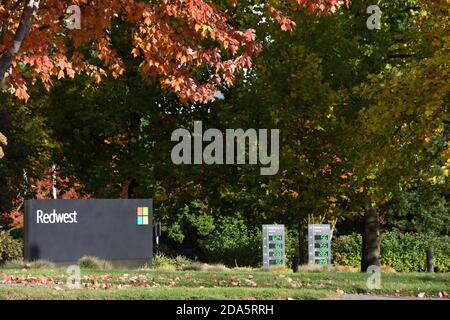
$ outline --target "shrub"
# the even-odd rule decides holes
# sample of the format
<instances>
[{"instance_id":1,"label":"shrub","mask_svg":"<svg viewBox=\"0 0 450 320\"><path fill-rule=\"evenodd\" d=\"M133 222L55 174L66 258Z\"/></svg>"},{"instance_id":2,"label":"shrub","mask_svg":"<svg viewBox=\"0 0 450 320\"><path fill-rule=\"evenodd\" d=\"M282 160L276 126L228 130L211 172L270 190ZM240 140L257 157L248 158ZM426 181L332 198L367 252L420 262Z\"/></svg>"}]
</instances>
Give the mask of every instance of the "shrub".
<instances>
[{"instance_id":1,"label":"shrub","mask_svg":"<svg viewBox=\"0 0 450 320\"><path fill-rule=\"evenodd\" d=\"M23 259L14 259L12 260L6 261L3 265L2 263L2 268L7 269L20 269L25 268L25 261L24 263Z\"/></svg>"},{"instance_id":2,"label":"shrub","mask_svg":"<svg viewBox=\"0 0 450 320\"><path fill-rule=\"evenodd\" d=\"M362 238L360 234L351 234L353 235L343 236L339 237L334 240L331 245L332 249L332 258L334 262L339 265L356 267L360 267L361 259Z\"/></svg>"},{"instance_id":3,"label":"shrub","mask_svg":"<svg viewBox=\"0 0 450 320\"><path fill-rule=\"evenodd\" d=\"M13 260L7 261L3 266L3 268L8 269L16 269L20 268L29 269L51 269L55 268L55 264L53 262L46 260L39 260L28 262L27 262L22 259L15 259Z\"/></svg>"},{"instance_id":4,"label":"shrub","mask_svg":"<svg viewBox=\"0 0 450 320\"><path fill-rule=\"evenodd\" d=\"M179 255L174 258L171 257L161 252L157 252L153 257L152 264L152 268L155 269L166 270L171 271L180 270L184 270L193 263L193 261L183 256Z\"/></svg>"},{"instance_id":5,"label":"shrub","mask_svg":"<svg viewBox=\"0 0 450 320\"><path fill-rule=\"evenodd\" d=\"M430 184L425 182L421 182L414 185L412 190L405 190L395 199L385 215L387 223L405 232L415 232L420 233L433 232L437 234L446 235L450 234L450 201L445 197L445 193L440 184Z\"/></svg>"},{"instance_id":6,"label":"shrub","mask_svg":"<svg viewBox=\"0 0 450 320\"><path fill-rule=\"evenodd\" d=\"M299 230L286 228L285 233L286 231L286 243L285 241L286 246L285 251L286 249L286 267L292 269L294 256L298 256L298 231Z\"/></svg>"},{"instance_id":7,"label":"shrub","mask_svg":"<svg viewBox=\"0 0 450 320\"><path fill-rule=\"evenodd\" d=\"M180 255L178 255L173 259L174 265L175 265L177 270L181 270L192 263L192 260L189 259L184 256Z\"/></svg>"},{"instance_id":8,"label":"shrub","mask_svg":"<svg viewBox=\"0 0 450 320\"><path fill-rule=\"evenodd\" d=\"M447 236L438 236L430 234L407 233L403 234L396 232L387 232L382 235L381 240L381 258L382 264L393 267L397 271L426 271L426 253L429 248L433 248L434 254L434 260L436 271L445 272L450 271L450 238Z\"/></svg>"},{"instance_id":9,"label":"shrub","mask_svg":"<svg viewBox=\"0 0 450 320\"><path fill-rule=\"evenodd\" d=\"M153 256L152 263L152 269L168 270L168 271L177 269L176 264L174 259L160 252L158 252Z\"/></svg>"},{"instance_id":10,"label":"shrub","mask_svg":"<svg viewBox=\"0 0 450 320\"><path fill-rule=\"evenodd\" d=\"M79 267L82 269L90 269L107 270L112 269L112 264L108 261L103 260L96 257L88 256L84 256L78 260Z\"/></svg>"},{"instance_id":11,"label":"shrub","mask_svg":"<svg viewBox=\"0 0 450 320\"><path fill-rule=\"evenodd\" d=\"M222 263L229 267L246 266L257 266L261 265L262 258L261 245L261 230L249 230L242 220L224 218L221 224L221 228L215 231L204 239L199 241L200 248L205 252L208 262L217 263Z\"/></svg>"},{"instance_id":12,"label":"shrub","mask_svg":"<svg viewBox=\"0 0 450 320\"><path fill-rule=\"evenodd\" d=\"M0 231L0 264L4 264L7 261L18 259L22 258L23 254L22 247L22 241L12 238L8 231Z\"/></svg>"},{"instance_id":13,"label":"shrub","mask_svg":"<svg viewBox=\"0 0 450 320\"><path fill-rule=\"evenodd\" d=\"M51 269L55 268L55 264L53 262L46 260L35 260L37 261L32 261L24 264L25 269L26 268L33 269Z\"/></svg>"},{"instance_id":14,"label":"shrub","mask_svg":"<svg viewBox=\"0 0 450 320\"><path fill-rule=\"evenodd\" d=\"M183 271L196 271L215 272L221 272L230 271L230 269L224 265L222 264L210 264L194 261L187 265L182 268Z\"/></svg>"},{"instance_id":15,"label":"shrub","mask_svg":"<svg viewBox=\"0 0 450 320\"><path fill-rule=\"evenodd\" d=\"M436 271L445 272L450 271L450 241L448 236L438 236L431 234L407 233L403 234L396 231L382 233L380 237L381 257L381 264L400 272L421 272L426 271L426 253L429 248L433 248L434 252L434 260ZM362 239L360 234L353 234L351 235L338 237L332 244L332 252L334 262L340 265L344 265L356 267L360 267Z\"/></svg>"},{"instance_id":16,"label":"shrub","mask_svg":"<svg viewBox=\"0 0 450 320\"><path fill-rule=\"evenodd\" d=\"M206 254L209 263L222 263L229 267L254 267L258 268L262 267L262 235L261 229L249 229L242 220L226 218L221 222L221 228L216 230L206 238L199 241L200 247ZM293 257L297 255L298 241L298 234L297 230L291 230L286 227L286 237L285 241L286 249L286 267L291 269Z\"/></svg>"},{"instance_id":17,"label":"shrub","mask_svg":"<svg viewBox=\"0 0 450 320\"><path fill-rule=\"evenodd\" d=\"M153 269L169 271L203 271L216 272L227 271L229 270L225 265L221 264L209 264L191 260L183 256L179 255L173 258L161 252L157 252L153 257L152 266Z\"/></svg>"}]
</instances>

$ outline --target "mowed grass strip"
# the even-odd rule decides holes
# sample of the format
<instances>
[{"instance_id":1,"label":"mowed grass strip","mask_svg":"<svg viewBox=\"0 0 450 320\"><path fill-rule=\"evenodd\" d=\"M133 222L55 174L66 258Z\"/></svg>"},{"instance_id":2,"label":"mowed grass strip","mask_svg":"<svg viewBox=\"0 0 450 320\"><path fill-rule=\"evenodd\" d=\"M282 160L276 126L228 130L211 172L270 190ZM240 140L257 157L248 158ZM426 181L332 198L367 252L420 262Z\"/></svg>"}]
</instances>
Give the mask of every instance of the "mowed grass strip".
<instances>
[{"instance_id":1,"label":"mowed grass strip","mask_svg":"<svg viewBox=\"0 0 450 320\"><path fill-rule=\"evenodd\" d=\"M292 289L256 288L185 288L181 287L175 288L134 288L103 290L101 289L67 289L55 290L50 288L34 287L4 286L0 286L0 299L7 300L100 300L106 299L111 300L199 300L205 299L234 300L258 300L271 299L269 300L290 299L312 300L326 298L329 292L325 290L303 289L304 290Z\"/></svg>"},{"instance_id":2,"label":"mowed grass strip","mask_svg":"<svg viewBox=\"0 0 450 320\"><path fill-rule=\"evenodd\" d=\"M157 270L81 270L81 289L71 290L66 288L66 269L0 269L0 280L9 279L9 283L0 285L0 298L5 299L289 299L316 299L337 297L338 292L411 296L423 293L429 297L437 297L450 290L450 274L402 273L382 273L382 288L378 290L369 290L366 285L369 275L363 273L341 272L308 272L300 273L240 272L163 271Z\"/></svg>"}]
</instances>

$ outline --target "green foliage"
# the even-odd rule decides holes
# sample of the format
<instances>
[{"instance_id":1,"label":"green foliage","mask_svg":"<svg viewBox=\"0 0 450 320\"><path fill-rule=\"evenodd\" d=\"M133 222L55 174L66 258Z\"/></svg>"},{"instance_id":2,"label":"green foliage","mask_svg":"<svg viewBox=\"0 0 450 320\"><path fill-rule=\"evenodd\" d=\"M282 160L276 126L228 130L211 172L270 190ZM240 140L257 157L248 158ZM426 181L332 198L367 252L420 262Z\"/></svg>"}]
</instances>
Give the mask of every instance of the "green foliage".
<instances>
[{"instance_id":1,"label":"green foliage","mask_svg":"<svg viewBox=\"0 0 450 320\"><path fill-rule=\"evenodd\" d=\"M36 90L28 104L12 101L9 95L0 95L0 104L12 118L12 124L7 126L0 122L0 130L10 141L6 155L0 162L0 213L19 210L24 198L33 196L33 188L53 163L57 165L62 179L68 178L79 194L95 197L152 197L155 202L155 220L162 221L164 236L169 246L178 247L188 237L196 254L199 245L209 261L235 265L261 266L261 223L278 222L287 225L287 259L289 267L297 247L297 236L294 228L311 217L353 219L368 205L394 204L386 216L387 224L403 231L449 233L448 190L414 189L412 180L442 179L443 174L431 173L433 167L449 167L450 159L437 160L440 155L450 155L448 140L449 132L442 124L448 121L448 36L447 11L431 12L426 0L393 0L381 3L383 27L371 32L366 25L367 1L356 0L332 14L318 17L299 10L288 13L298 25L293 32L284 32L267 14L259 0L238 3L233 7L221 0L216 2L228 9L235 23L242 27L254 26L263 45L262 52L233 88L220 88L226 99L202 105L185 106L157 85L149 86L137 73L138 63L129 60L128 28L120 28L113 33L116 49L127 64L127 73L116 79L109 77L99 84L84 76L57 81L50 92ZM280 128L280 170L276 176L260 176L258 166L211 165L203 166L174 165L170 158L172 130L183 127L192 132L193 120L202 120L205 128ZM360 262L361 239L351 235L336 246L335 260L343 264L358 266ZM187 263L169 257L155 256L154 267L178 269ZM384 259L402 269L395 260L398 248L382 241ZM419 269L416 262L403 268ZM30 181L24 189L24 171ZM0 151L5 142L0 133ZM438 138L440 143L423 143ZM90 257L85 263L92 266Z\"/></svg>"},{"instance_id":2,"label":"green foliage","mask_svg":"<svg viewBox=\"0 0 450 320\"><path fill-rule=\"evenodd\" d=\"M183 256L179 255L173 258L161 252L157 252L153 257L152 262L152 267L153 269L164 270L183 270L193 263L192 262L191 260Z\"/></svg>"},{"instance_id":3,"label":"green foliage","mask_svg":"<svg viewBox=\"0 0 450 320\"><path fill-rule=\"evenodd\" d=\"M386 213L386 217L389 224L404 232L433 233L444 235L450 234L450 203L446 198L444 193L430 187L421 187L410 191L406 191L400 194L397 201L394 204Z\"/></svg>"},{"instance_id":4,"label":"green foliage","mask_svg":"<svg viewBox=\"0 0 450 320\"><path fill-rule=\"evenodd\" d=\"M360 266L361 260L362 236L356 233L351 235L338 237L333 241L331 245L332 249L332 258L334 263L340 265L356 267Z\"/></svg>"},{"instance_id":5,"label":"green foliage","mask_svg":"<svg viewBox=\"0 0 450 320\"><path fill-rule=\"evenodd\" d=\"M450 240L448 236L435 236L431 234L406 233L402 234L395 232L387 232L382 235L381 240L381 258L382 264L393 267L397 271L426 271L426 253L429 248L433 248L434 254L434 261L436 270L442 272L450 272Z\"/></svg>"},{"instance_id":6,"label":"green foliage","mask_svg":"<svg viewBox=\"0 0 450 320\"><path fill-rule=\"evenodd\" d=\"M216 231L204 239L200 241L200 247L206 254L208 262L222 263L230 267L261 267L262 263L262 250L261 246L262 242L261 229L251 229L246 226L243 220L228 217L221 220ZM286 229L286 251L287 267L291 267L293 258L297 254L298 242L297 231Z\"/></svg>"},{"instance_id":7,"label":"green foliage","mask_svg":"<svg viewBox=\"0 0 450 320\"><path fill-rule=\"evenodd\" d=\"M23 248L22 241L12 238L8 231L0 231L0 265L8 261L18 259L22 257L23 253L22 248Z\"/></svg>"},{"instance_id":8,"label":"green foliage","mask_svg":"<svg viewBox=\"0 0 450 320\"><path fill-rule=\"evenodd\" d=\"M175 262L174 259L162 253L159 252L153 256L152 263L152 268L156 269L169 270L176 270Z\"/></svg>"},{"instance_id":9,"label":"green foliage","mask_svg":"<svg viewBox=\"0 0 450 320\"><path fill-rule=\"evenodd\" d=\"M84 256L78 260L78 264L81 269L89 269L104 270L108 270L112 269L112 264L108 261L102 260L96 257L88 256Z\"/></svg>"},{"instance_id":10,"label":"green foliage","mask_svg":"<svg viewBox=\"0 0 450 320\"><path fill-rule=\"evenodd\" d=\"M10 217L1 216L5 213L21 212L23 208L23 198L35 198L41 186L36 182L42 179L51 166L51 155L57 146L51 136L51 130L46 124L46 117L41 113L42 107L46 105L46 101L39 90L39 84L31 91L36 91L31 103L27 104L13 99L0 90L0 130L8 139L8 146L4 156L0 163L0 228L10 229ZM11 231L11 235L19 237L23 236L19 224L17 229Z\"/></svg>"},{"instance_id":11,"label":"green foliage","mask_svg":"<svg viewBox=\"0 0 450 320\"><path fill-rule=\"evenodd\" d=\"M292 265L294 256L298 256L298 231L295 229L290 228L286 228L285 232L286 232L286 260L286 265L288 268L292 268Z\"/></svg>"},{"instance_id":12,"label":"green foliage","mask_svg":"<svg viewBox=\"0 0 450 320\"><path fill-rule=\"evenodd\" d=\"M381 234L381 265L388 266L393 268L399 272L422 272L426 270L426 253L429 248L433 248L434 256L435 270L441 272L450 272L450 241L448 236L438 236L427 233L411 233L385 232ZM361 257L361 248L362 242L361 235L357 234L339 237L333 242L332 247L333 261L340 265L359 266Z\"/></svg>"},{"instance_id":13,"label":"green foliage","mask_svg":"<svg viewBox=\"0 0 450 320\"><path fill-rule=\"evenodd\" d=\"M200 248L206 253L208 262L214 262L223 263L228 266L256 266L260 264L262 260L261 243L261 232L249 229L242 220L235 218L225 218L221 220L220 228L204 239L200 241Z\"/></svg>"},{"instance_id":14,"label":"green foliage","mask_svg":"<svg viewBox=\"0 0 450 320\"><path fill-rule=\"evenodd\" d=\"M191 260L183 256L179 255L175 257L172 257L161 252L157 252L154 256L152 262L152 269L164 271L194 271L217 272L227 271L229 270L225 265L221 264L209 264Z\"/></svg>"},{"instance_id":15,"label":"green foliage","mask_svg":"<svg viewBox=\"0 0 450 320\"><path fill-rule=\"evenodd\" d=\"M394 42L390 48L388 56L399 62L395 65L389 64L382 70L369 76L367 80L353 91L359 95L361 105L368 104L359 115L361 127L356 129L353 137L355 154L353 155L355 171L359 177L366 175L366 189L374 202L385 202L396 192L412 179L442 179L442 174L436 172L435 167L439 162L439 155L430 152L433 146L432 140L438 137L448 142L448 131L444 128L449 119L448 104L450 85L448 80L449 38L444 35L449 33L448 4L443 1L420 1L418 6L420 13L410 9L408 14L413 15L407 29L416 31L403 39L409 39L401 47ZM395 14L400 16L401 11Z\"/></svg>"}]
</instances>

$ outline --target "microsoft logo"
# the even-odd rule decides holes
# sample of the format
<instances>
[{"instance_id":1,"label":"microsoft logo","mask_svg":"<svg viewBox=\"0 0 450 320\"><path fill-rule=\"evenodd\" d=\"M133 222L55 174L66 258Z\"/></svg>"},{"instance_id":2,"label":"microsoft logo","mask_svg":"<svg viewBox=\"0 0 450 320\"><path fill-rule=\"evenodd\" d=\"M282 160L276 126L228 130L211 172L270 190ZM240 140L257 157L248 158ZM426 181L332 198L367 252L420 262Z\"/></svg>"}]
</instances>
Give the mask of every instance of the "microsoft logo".
<instances>
[{"instance_id":1,"label":"microsoft logo","mask_svg":"<svg viewBox=\"0 0 450 320\"><path fill-rule=\"evenodd\" d=\"M148 207L138 207L137 210L137 224L140 225L148 225L149 223L149 216Z\"/></svg>"}]
</instances>

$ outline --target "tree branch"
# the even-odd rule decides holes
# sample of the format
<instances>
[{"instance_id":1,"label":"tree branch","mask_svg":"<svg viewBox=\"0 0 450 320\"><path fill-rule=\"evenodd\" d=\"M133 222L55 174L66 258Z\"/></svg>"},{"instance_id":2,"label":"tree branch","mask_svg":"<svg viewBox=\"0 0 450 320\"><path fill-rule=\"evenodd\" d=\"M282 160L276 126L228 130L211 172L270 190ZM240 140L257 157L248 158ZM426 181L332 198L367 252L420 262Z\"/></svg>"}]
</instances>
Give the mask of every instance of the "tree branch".
<instances>
[{"instance_id":1,"label":"tree branch","mask_svg":"<svg viewBox=\"0 0 450 320\"><path fill-rule=\"evenodd\" d=\"M5 52L0 59L0 84L3 85L6 78L6 74L10 68L12 63L14 59L18 53L21 46L24 40L28 33L31 26L34 21L36 13L39 7L39 2L35 2L35 0L30 0L25 6L22 13L19 24L14 36L12 47Z\"/></svg>"}]
</instances>

